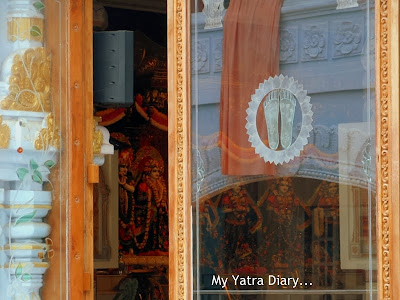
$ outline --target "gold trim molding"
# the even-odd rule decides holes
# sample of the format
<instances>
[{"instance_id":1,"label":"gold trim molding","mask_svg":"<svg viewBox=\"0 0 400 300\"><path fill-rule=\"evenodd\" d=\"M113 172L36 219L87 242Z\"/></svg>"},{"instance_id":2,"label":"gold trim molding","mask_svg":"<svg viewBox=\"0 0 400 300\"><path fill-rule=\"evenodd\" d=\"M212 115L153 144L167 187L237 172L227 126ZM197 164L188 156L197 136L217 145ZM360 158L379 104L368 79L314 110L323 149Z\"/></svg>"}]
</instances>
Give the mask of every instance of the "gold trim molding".
<instances>
[{"instance_id":1,"label":"gold trim molding","mask_svg":"<svg viewBox=\"0 0 400 300\"><path fill-rule=\"evenodd\" d=\"M399 214L399 174L398 170L399 158L399 147L398 143L399 131L399 78L399 5L398 0L378 0L376 4L376 43L377 55L376 59L377 89L376 111L377 165L377 181L378 191L377 195L378 231L378 299L388 300L393 299L400 299L400 289L398 285L400 278L400 257L399 244L400 224L397 218L392 218Z\"/></svg>"},{"instance_id":2,"label":"gold trim molding","mask_svg":"<svg viewBox=\"0 0 400 300\"><path fill-rule=\"evenodd\" d=\"M10 130L9 126L6 124L2 124L2 120L3 121L1 114L0 116L0 149L4 149L9 148L11 131Z\"/></svg>"},{"instance_id":3,"label":"gold trim molding","mask_svg":"<svg viewBox=\"0 0 400 300\"><path fill-rule=\"evenodd\" d=\"M27 18L29 17L16 18L18 17L14 17L9 19L7 23L8 31L7 37L10 41L14 42L18 40L22 41L25 40L37 41L43 43L43 36L42 32L44 27L44 19L35 17Z\"/></svg>"},{"instance_id":4,"label":"gold trim molding","mask_svg":"<svg viewBox=\"0 0 400 300\"><path fill-rule=\"evenodd\" d=\"M126 265L131 265L152 266L168 266L168 260L169 260L168 256L141 256L127 255L123 255L122 259Z\"/></svg>"},{"instance_id":5,"label":"gold trim molding","mask_svg":"<svg viewBox=\"0 0 400 300\"><path fill-rule=\"evenodd\" d=\"M34 142L34 145L36 150L46 150L51 146L58 150L59 148L60 150L60 138L59 131L55 124L54 118L52 113L49 113L46 118L46 124L47 128L43 128Z\"/></svg>"},{"instance_id":6,"label":"gold trim molding","mask_svg":"<svg viewBox=\"0 0 400 300\"><path fill-rule=\"evenodd\" d=\"M189 67L190 63L189 50L190 15L188 1L180 0L168 0L167 4L168 28L168 87L169 103L168 107L169 159L169 231L175 234L170 240L169 271L169 298L180 300L192 299L192 292L191 275L192 269L191 250L191 204L189 200L191 198L190 151L190 94L188 90L190 77Z\"/></svg>"},{"instance_id":7,"label":"gold trim molding","mask_svg":"<svg viewBox=\"0 0 400 300\"><path fill-rule=\"evenodd\" d=\"M93 122L93 153L96 154L100 154L103 141L104 137L102 132L101 131L96 129L96 128L98 125L98 120L94 119Z\"/></svg>"}]
</instances>

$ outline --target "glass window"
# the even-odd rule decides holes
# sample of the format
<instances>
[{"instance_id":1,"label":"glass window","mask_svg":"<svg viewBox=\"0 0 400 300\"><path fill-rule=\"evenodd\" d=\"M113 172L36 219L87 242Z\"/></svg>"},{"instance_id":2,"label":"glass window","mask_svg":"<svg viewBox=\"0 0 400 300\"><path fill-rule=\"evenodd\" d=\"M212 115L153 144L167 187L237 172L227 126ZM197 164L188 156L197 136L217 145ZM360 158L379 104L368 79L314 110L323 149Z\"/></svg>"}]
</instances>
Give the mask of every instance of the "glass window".
<instances>
[{"instance_id":1,"label":"glass window","mask_svg":"<svg viewBox=\"0 0 400 300\"><path fill-rule=\"evenodd\" d=\"M224 0L196 1L191 15L192 125L193 187L193 267L194 299L289 299L293 300L352 299L376 299L376 217L375 130L374 1L310 0Z\"/></svg>"}]
</instances>

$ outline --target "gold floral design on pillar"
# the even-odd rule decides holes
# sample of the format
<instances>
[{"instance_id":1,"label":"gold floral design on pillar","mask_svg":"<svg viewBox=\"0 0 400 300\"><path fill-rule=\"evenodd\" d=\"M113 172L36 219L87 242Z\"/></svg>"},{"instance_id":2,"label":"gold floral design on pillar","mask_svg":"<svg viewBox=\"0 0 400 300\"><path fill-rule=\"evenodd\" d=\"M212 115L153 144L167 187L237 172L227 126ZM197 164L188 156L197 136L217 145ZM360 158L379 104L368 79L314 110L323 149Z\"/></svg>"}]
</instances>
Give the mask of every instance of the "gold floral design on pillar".
<instances>
[{"instance_id":1,"label":"gold floral design on pillar","mask_svg":"<svg viewBox=\"0 0 400 300\"><path fill-rule=\"evenodd\" d=\"M45 112L49 112L51 109L51 90L50 86L51 82L51 56L45 48L41 47L37 48L31 48L26 50L21 54L15 54L11 68L11 75L9 79L9 94L1 103L1 109L8 110L36 111Z\"/></svg>"},{"instance_id":2,"label":"gold floral design on pillar","mask_svg":"<svg viewBox=\"0 0 400 300\"><path fill-rule=\"evenodd\" d=\"M60 136L57 128L54 123L54 118L52 113L49 113L46 118L46 120L47 128L43 128L40 132L34 143L35 149L38 150L46 150L50 147L53 147L57 149L60 149Z\"/></svg>"},{"instance_id":3,"label":"gold floral design on pillar","mask_svg":"<svg viewBox=\"0 0 400 300\"><path fill-rule=\"evenodd\" d=\"M0 148L3 149L8 148L10 143L10 129L8 125L6 124L2 124L2 117L0 114Z\"/></svg>"},{"instance_id":4,"label":"gold floral design on pillar","mask_svg":"<svg viewBox=\"0 0 400 300\"><path fill-rule=\"evenodd\" d=\"M44 19L35 17L28 18L24 17L21 18L17 17L13 17L8 20L7 24L8 30L7 34L8 40L14 42L18 40L26 40L37 41L42 43L43 39L42 28L44 28Z\"/></svg>"},{"instance_id":5,"label":"gold floral design on pillar","mask_svg":"<svg viewBox=\"0 0 400 300\"><path fill-rule=\"evenodd\" d=\"M100 154L101 150L101 147L104 139L103 134L100 130L96 130L96 128L98 124L98 119L95 118L93 121L93 153L96 154Z\"/></svg>"}]
</instances>

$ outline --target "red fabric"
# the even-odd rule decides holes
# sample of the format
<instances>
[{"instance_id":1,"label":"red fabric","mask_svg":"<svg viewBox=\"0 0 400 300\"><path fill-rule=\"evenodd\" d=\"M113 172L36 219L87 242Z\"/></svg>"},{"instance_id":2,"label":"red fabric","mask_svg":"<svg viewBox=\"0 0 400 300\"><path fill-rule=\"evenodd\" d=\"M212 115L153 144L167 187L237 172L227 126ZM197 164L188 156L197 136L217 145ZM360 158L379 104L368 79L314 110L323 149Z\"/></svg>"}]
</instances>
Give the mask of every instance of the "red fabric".
<instances>
[{"instance_id":1,"label":"red fabric","mask_svg":"<svg viewBox=\"0 0 400 300\"><path fill-rule=\"evenodd\" d=\"M279 73L279 29L280 9L284 0L231 0L224 21L223 64L221 86L220 121L220 137L222 174L231 175L244 175L275 174L275 166L269 163L265 163L263 158L256 154L248 139L246 127L245 129L248 104L251 100L251 96L264 80ZM266 140L267 134L263 110L261 104L257 118L257 126L261 140Z\"/></svg>"},{"instance_id":2,"label":"red fabric","mask_svg":"<svg viewBox=\"0 0 400 300\"><path fill-rule=\"evenodd\" d=\"M119 108L117 109L111 108L105 110L97 112L95 116L99 116L103 119L99 123L100 126L108 126L115 123L120 120L125 116L125 108Z\"/></svg>"}]
</instances>

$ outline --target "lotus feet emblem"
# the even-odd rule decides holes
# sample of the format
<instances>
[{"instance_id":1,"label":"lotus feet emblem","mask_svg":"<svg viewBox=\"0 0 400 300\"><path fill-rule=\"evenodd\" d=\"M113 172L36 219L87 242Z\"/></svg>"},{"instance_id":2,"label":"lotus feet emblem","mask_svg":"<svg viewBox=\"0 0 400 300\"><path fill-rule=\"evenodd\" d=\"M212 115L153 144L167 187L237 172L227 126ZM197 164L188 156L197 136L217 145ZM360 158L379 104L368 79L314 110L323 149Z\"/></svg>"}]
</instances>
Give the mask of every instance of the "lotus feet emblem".
<instances>
[{"instance_id":1,"label":"lotus feet emblem","mask_svg":"<svg viewBox=\"0 0 400 300\"><path fill-rule=\"evenodd\" d=\"M249 141L255 149L255 152L263 158L265 162L280 164L284 162L288 162L298 155L307 143L310 135L313 112L311 110L310 98L307 93L300 84L291 77L281 75L279 76L271 77L259 85L259 87L252 96L247 111L247 122L246 127L249 137ZM259 135L259 131L257 127L257 112L261 104L264 111L265 122L267 127L267 132L268 142L264 143L262 139ZM300 107L301 113L301 128L299 134L293 138L293 125L295 117L296 107Z\"/></svg>"},{"instance_id":2,"label":"lotus feet emblem","mask_svg":"<svg viewBox=\"0 0 400 300\"><path fill-rule=\"evenodd\" d=\"M285 89L275 89L268 94L265 102L264 103L264 113L268 131L268 139L269 147L273 150L277 150L280 144L283 149L288 148L292 143L293 124L296 106L296 99L292 93ZM279 130L279 122L280 124L280 133Z\"/></svg>"}]
</instances>

